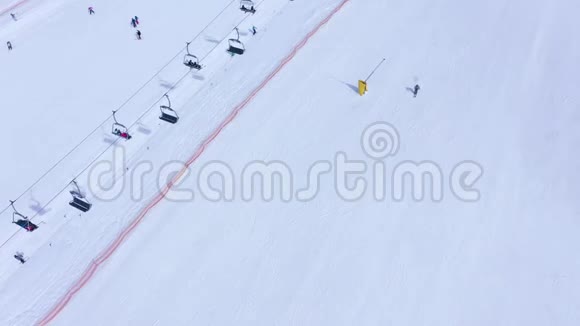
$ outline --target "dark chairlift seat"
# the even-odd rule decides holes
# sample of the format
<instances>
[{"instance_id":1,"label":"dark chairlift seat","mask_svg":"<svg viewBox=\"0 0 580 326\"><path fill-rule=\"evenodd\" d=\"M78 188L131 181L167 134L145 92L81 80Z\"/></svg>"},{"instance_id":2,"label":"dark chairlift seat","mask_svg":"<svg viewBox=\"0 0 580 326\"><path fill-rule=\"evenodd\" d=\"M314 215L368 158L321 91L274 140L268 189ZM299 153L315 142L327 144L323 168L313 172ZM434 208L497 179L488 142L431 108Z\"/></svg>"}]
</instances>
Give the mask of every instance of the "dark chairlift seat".
<instances>
[{"instance_id":1,"label":"dark chairlift seat","mask_svg":"<svg viewBox=\"0 0 580 326\"><path fill-rule=\"evenodd\" d=\"M13 223L21 227L26 230L26 231L31 232L39 228L38 227L38 226L30 221L27 217L17 211L14 205L15 201L10 200L10 205L13 209L12 222Z\"/></svg>"},{"instance_id":2,"label":"dark chairlift seat","mask_svg":"<svg viewBox=\"0 0 580 326\"><path fill-rule=\"evenodd\" d=\"M160 107L161 111L160 119L173 124L177 123L179 119L176 112L172 109L166 106L162 106Z\"/></svg>"},{"instance_id":3,"label":"dark chairlift seat","mask_svg":"<svg viewBox=\"0 0 580 326\"><path fill-rule=\"evenodd\" d=\"M228 40L229 44L229 47L227 51L231 53L232 55L236 54L241 55L245 52L245 47L243 43L239 40L240 37L239 32L237 26L234 30L236 31L237 37Z\"/></svg>"},{"instance_id":4,"label":"dark chairlift seat","mask_svg":"<svg viewBox=\"0 0 580 326\"><path fill-rule=\"evenodd\" d=\"M16 224L24 229L29 232L33 232L35 230L39 227L27 219L19 219L15 221L12 222L15 224Z\"/></svg>"},{"instance_id":5,"label":"dark chairlift seat","mask_svg":"<svg viewBox=\"0 0 580 326\"><path fill-rule=\"evenodd\" d=\"M254 14L256 11L256 9L254 7L254 2L250 0L241 0L240 3L240 9L246 13L250 13Z\"/></svg>"},{"instance_id":6,"label":"dark chairlift seat","mask_svg":"<svg viewBox=\"0 0 580 326\"><path fill-rule=\"evenodd\" d=\"M232 53L233 54L243 55L245 51L245 47L244 47L243 43L238 40L234 39L230 39L229 41L229 45L228 52Z\"/></svg>"},{"instance_id":7,"label":"dark chairlift seat","mask_svg":"<svg viewBox=\"0 0 580 326\"><path fill-rule=\"evenodd\" d=\"M191 69L201 70L202 66L200 65L199 60L196 55L191 54L189 50L189 46L191 42L187 42L186 45L186 52L187 52L184 57L183 63L188 67Z\"/></svg>"},{"instance_id":8,"label":"dark chairlift seat","mask_svg":"<svg viewBox=\"0 0 580 326\"><path fill-rule=\"evenodd\" d=\"M73 195L73 200L69 202L70 206L71 206L78 209L83 212L85 212L89 211L92 206L92 204L88 202L89 201L84 198L79 197L74 194ZM71 194L73 193L72 191Z\"/></svg>"},{"instance_id":9,"label":"dark chairlift seat","mask_svg":"<svg viewBox=\"0 0 580 326\"><path fill-rule=\"evenodd\" d=\"M129 140L133 137L128 133L128 128L124 125L118 122L115 115L117 111L113 111L113 116L114 122L112 126L112 134L119 137Z\"/></svg>"},{"instance_id":10,"label":"dark chairlift seat","mask_svg":"<svg viewBox=\"0 0 580 326\"><path fill-rule=\"evenodd\" d=\"M184 65L192 69L201 70L202 66L199 63L199 61L197 57L193 55L189 54L186 54L184 58Z\"/></svg>"},{"instance_id":11,"label":"dark chairlift seat","mask_svg":"<svg viewBox=\"0 0 580 326\"><path fill-rule=\"evenodd\" d=\"M179 117L176 111L171 108L171 103L168 95L166 93L165 95L166 99L167 97L168 105L161 105L160 108L161 114L159 117L160 119L173 124L177 123L179 119Z\"/></svg>"},{"instance_id":12,"label":"dark chairlift seat","mask_svg":"<svg viewBox=\"0 0 580 326\"><path fill-rule=\"evenodd\" d=\"M85 212L89 211L91 209L92 205L86 198L82 193L75 179L71 183L76 188L70 191L70 193L73 198L69 203L69 205L80 210L80 211Z\"/></svg>"}]
</instances>

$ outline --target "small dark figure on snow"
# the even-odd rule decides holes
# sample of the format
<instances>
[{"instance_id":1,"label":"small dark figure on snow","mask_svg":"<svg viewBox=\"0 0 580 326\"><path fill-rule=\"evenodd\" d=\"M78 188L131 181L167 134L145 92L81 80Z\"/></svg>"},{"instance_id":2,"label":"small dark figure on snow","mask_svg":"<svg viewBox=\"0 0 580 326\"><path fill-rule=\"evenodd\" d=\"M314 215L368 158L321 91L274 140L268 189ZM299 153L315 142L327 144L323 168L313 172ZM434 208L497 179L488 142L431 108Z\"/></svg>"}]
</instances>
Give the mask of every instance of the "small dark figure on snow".
<instances>
[{"instance_id":1,"label":"small dark figure on snow","mask_svg":"<svg viewBox=\"0 0 580 326\"><path fill-rule=\"evenodd\" d=\"M14 258L18 260L21 264L23 264L27 261L26 260L23 255L22 253L18 252L14 255Z\"/></svg>"},{"instance_id":2,"label":"small dark figure on snow","mask_svg":"<svg viewBox=\"0 0 580 326\"><path fill-rule=\"evenodd\" d=\"M136 28L137 25L136 22L135 18L132 18L131 23L132 27Z\"/></svg>"},{"instance_id":3,"label":"small dark figure on snow","mask_svg":"<svg viewBox=\"0 0 580 326\"><path fill-rule=\"evenodd\" d=\"M417 84L416 84L413 89L413 93L414 97L416 97L418 93L419 89L420 91L420 86Z\"/></svg>"},{"instance_id":4,"label":"small dark figure on snow","mask_svg":"<svg viewBox=\"0 0 580 326\"><path fill-rule=\"evenodd\" d=\"M16 21L17 21L17 19L14 13L12 13L10 14L13 20Z\"/></svg>"},{"instance_id":5,"label":"small dark figure on snow","mask_svg":"<svg viewBox=\"0 0 580 326\"><path fill-rule=\"evenodd\" d=\"M88 8L88 11L90 15L96 14L95 13L93 7L92 6Z\"/></svg>"},{"instance_id":6,"label":"small dark figure on snow","mask_svg":"<svg viewBox=\"0 0 580 326\"><path fill-rule=\"evenodd\" d=\"M137 39L139 40L143 39L141 38L141 34L140 30L137 30L136 35L137 35Z\"/></svg>"},{"instance_id":7,"label":"small dark figure on snow","mask_svg":"<svg viewBox=\"0 0 580 326\"><path fill-rule=\"evenodd\" d=\"M135 16L134 18L136 25L139 25L139 20L138 16Z\"/></svg>"},{"instance_id":8,"label":"small dark figure on snow","mask_svg":"<svg viewBox=\"0 0 580 326\"><path fill-rule=\"evenodd\" d=\"M252 26L252 33L254 36L257 32L257 28L254 26Z\"/></svg>"},{"instance_id":9,"label":"small dark figure on snow","mask_svg":"<svg viewBox=\"0 0 580 326\"><path fill-rule=\"evenodd\" d=\"M12 45L10 41L7 42L7 47L10 52L13 48Z\"/></svg>"}]
</instances>

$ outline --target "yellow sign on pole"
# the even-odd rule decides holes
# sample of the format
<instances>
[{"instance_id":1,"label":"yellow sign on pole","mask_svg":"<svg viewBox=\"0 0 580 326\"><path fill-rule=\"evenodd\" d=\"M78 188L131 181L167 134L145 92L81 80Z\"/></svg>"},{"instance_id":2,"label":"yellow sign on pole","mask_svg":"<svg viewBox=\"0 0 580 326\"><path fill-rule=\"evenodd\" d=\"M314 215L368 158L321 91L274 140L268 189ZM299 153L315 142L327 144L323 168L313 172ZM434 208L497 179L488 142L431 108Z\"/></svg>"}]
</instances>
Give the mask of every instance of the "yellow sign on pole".
<instances>
[{"instance_id":1,"label":"yellow sign on pole","mask_svg":"<svg viewBox=\"0 0 580 326\"><path fill-rule=\"evenodd\" d=\"M362 96L366 93L367 89L367 83L365 81L361 80L359 80L358 83L358 87L359 95Z\"/></svg>"},{"instance_id":2,"label":"yellow sign on pole","mask_svg":"<svg viewBox=\"0 0 580 326\"><path fill-rule=\"evenodd\" d=\"M373 70L365 80L359 80L358 83L358 91L360 96L363 96L367 91L367 82L377 70L385 61L387 59L383 58L379 64Z\"/></svg>"}]
</instances>

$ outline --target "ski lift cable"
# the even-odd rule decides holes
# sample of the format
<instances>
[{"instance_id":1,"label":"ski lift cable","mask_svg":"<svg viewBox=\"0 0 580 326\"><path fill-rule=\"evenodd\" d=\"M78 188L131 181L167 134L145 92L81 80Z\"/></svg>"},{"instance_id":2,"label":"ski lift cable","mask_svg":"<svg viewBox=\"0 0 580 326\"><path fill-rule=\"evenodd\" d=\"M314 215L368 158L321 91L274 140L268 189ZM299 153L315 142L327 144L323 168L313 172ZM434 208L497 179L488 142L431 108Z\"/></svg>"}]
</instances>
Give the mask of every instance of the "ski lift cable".
<instances>
[{"instance_id":1,"label":"ski lift cable","mask_svg":"<svg viewBox=\"0 0 580 326\"><path fill-rule=\"evenodd\" d=\"M42 206L40 210L30 217L30 221L31 220L35 218L39 215L39 212L46 210L51 203L68 189L69 189L70 183L67 183L67 185L61 189ZM121 138L117 138L104 150L89 163L91 164L88 165L73 178L75 179L79 177L85 172L98 160L112 147L117 144L117 143L120 139ZM120 176L120 177L124 177L124 174Z\"/></svg>"},{"instance_id":2,"label":"ski lift cable","mask_svg":"<svg viewBox=\"0 0 580 326\"><path fill-rule=\"evenodd\" d=\"M129 129L134 126L162 100L167 94L181 83L189 74L188 72L175 82L173 86L137 118L128 128ZM103 155L112 147L118 143L119 139L116 139L98 155L82 170L74 177L74 179L78 178L96 162ZM69 183L56 193L46 204L42 206L41 211L46 209L55 199L68 189L70 183ZM200 62L207 58L221 43L227 39L229 35L226 35L212 48L200 60ZM169 63L165 65L162 69L166 67L183 52L182 48L172 59ZM210 24L218 18L230 5L237 0L233 0L213 20ZM251 16L246 16L237 23L235 29L242 23ZM110 119L111 115L107 117L108 118L95 129L98 129ZM29 218L31 220L38 216L38 212ZM29 189L21 194L15 201L22 197ZM0 212L1 214L11 207L9 206ZM256 5L258 8L265 0L263 0ZM156 77L160 72L159 70L156 74L148 83ZM198 33L194 39L200 36L203 31ZM113 111L118 111L123 107L121 107ZM204 30L208 28L209 24L204 29ZM129 102L127 101L123 105ZM135 93L132 97L136 95ZM40 181L39 179L36 183Z\"/></svg>"},{"instance_id":3,"label":"ski lift cable","mask_svg":"<svg viewBox=\"0 0 580 326\"><path fill-rule=\"evenodd\" d=\"M96 132L104 125L108 122L112 115L110 115L97 126L93 130L62 157L18 196L16 197L14 201L18 201L20 199L57 167L91 137ZM168 66L178 57L180 56L184 49L183 48L163 66L148 80L114 111L119 111L123 108L164 70ZM210 25L218 19L236 0L233 0L225 6L204 28L204 29L197 34L190 42L192 42L197 39L200 35L208 29ZM0 211L0 215L4 213L10 208L10 204Z\"/></svg>"},{"instance_id":4,"label":"ski lift cable","mask_svg":"<svg viewBox=\"0 0 580 326\"><path fill-rule=\"evenodd\" d=\"M133 127L138 121L155 107L167 94L181 83L189 74L187 71L179 80L177 80L171 88L142 114L129 128ZM120 139L118 137L98 155L81 171L74 177L75 180L88 170L91 166L107 152L111 147L115 146ZM69 183L55 194L39 211L29 218L29 221L37 217L40 211L44 210L65 191L69 188L70 183ZM227 39L229 35L227 35L219 41L205 56L200 59L200 62L209 56L221 43ZM9 242L23 229L19 228L8 238L0 245L0 249ZM184 49L182 49L171 59L172 60L160 69L162 70L166 67L182 53ZM208 25L204 29L204 30L224 12L235 0L233 0ZM105 120L91 133L95 132L109 120L111 116L110 116ZM251 16L246 16L236 24L236 28ZM34 186L30 186L28 190L22 193L14 202L20 198ZM4 213L7 209L11 207L13 202L11 200L11 204L1 211L0 214ZM146 83L147 84L157 76L161 72L159 72ZM256 5L258 8L265 0L263 0ZM120 177L124 177L126 172L124 170L123 173ZM202 30L195 38L199 37L203 31ZM35 183L38 183L49 171L40 179ZM85 141L90 135L89 135L82 141ZM76 147L80 146L79 143ZM121 106L118 110L122 108ZM122 105L125 105L127 102Z\"/></svg>"},{"instance_id":5,"label":"ski lift cable","mask_svg":"<svg viewBox=\"0 0 580 326\"><path fill-rule=\"evenodd\" d=\"M189 74L189 72L186 72L175 82L173 84L166 93L162 96L156 101L146 110L128 127L129 129L136 125L140 120L154 108L158 105L161 100L165 97L183 81ZM230 35L226 35L202 57L198 59L200 63L204 60L218 48L224 40L225 41ZM233 29L236 30L240 24L241 24L247 19L252 16L246 16L238 22ZM258 7L266 0L263 0L255 6ZM203 32L201 32L195 37L197 38ZM237 0L233 0L230 4L236 1ZM185 49L187 50L187 44ZM190 41L186 43L191 43Z\"/></svg>"},{"instance_id":6,"label":"ski lift cable","mask_svg":"<svg viewBox=\"0 0 580 326\"><path fill-rule=\"evenodd\" d=\"M110 116L102 122L84 138L68 152L59 160L55 163L43 174L36 180L25 190L18 196L13 201L17 201L28 192L41 181L75 151L91 136L96 132L109 120ZM2 214L11 207L9 205L2 210L0 212Z\"/></svg>"},{"instance_id":7,"label":"ski lift cable","mask_svg":"<svg viewBox=\"0 0 580 326\"><path fill-rule=\"evenodd\" d=\"M49 170L44 174L32 185L14 200L17 201L44 178L49 173L57 166L89 138L93 134L109 121L112 115L110 115L102 122L89 134L67 154L62 158ZM178 57L180 56L184 49L183 48L165 65L149 80L134 94L117 109L118 110L122 109L129 101L147 85L163 70ZM172 90L180 84L190 73L185 73L169 90L139 117L130 127L134 126L139 120L162 100L166 96L168 92ZM73 178L76 179L89 169L97 160L119 141L119 139L116 139L98 155L82 170ZM237 0L232 0L208 25L192 39L192 41L198 38L223 12ZM69 183L54 195L42 208L44 210L65 191L67 190L70 184ZM227 34L222 40L211 49L205 56L200 59L200 62L209 56L228 36ZM0 245L1 248L17 235L22 229L18 229ZM247 16L240 20L236 26L237 27L246 20L249 16ZM12 206L10 204L0 212L1 215ZM31 220L37 217L39 214L38 212L29 218ZM266 0L263 0L255 6L258 7ZM125 176L125 170L123 174L121 177Z\"/></svg>"}]
</instances>

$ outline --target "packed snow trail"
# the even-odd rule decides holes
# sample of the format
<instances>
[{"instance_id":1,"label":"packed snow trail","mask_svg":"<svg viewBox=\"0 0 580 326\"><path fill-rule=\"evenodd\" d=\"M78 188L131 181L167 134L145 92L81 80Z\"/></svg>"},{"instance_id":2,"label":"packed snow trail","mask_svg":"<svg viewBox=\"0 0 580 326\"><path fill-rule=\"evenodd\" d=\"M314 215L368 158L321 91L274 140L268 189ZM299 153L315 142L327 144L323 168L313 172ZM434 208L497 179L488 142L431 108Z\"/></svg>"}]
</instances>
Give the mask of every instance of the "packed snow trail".
<instances>
[{"instance_id":1,"label":"packed snow trail","mask_svg":"<svg viewBox=\"0 0 580 326\"><path fill-rule=\"evenodd\" d=\"M227 5L229 12L203 36L223 35L229 31L233 15L240 14L232 0L214 1L194 10L181 10L171 2L163 4L128 1L121 4L110 1L99 4L96 15L89 17L83 4L68 0L53 2L35 0L27 3L20 19L15 22L7 18L0 22L0 34L12 41L15 50L10 53L0 52L0 59L7 64L0 79L0 86L15 91L5 98L5 106L11 108L5 120L19 123L5 123L0 133L3 140L18 134L19 141L7 143L13 159L0 176L0 182L13 186L0 188L0 197L5 203L0 206L4 210L9 199L14 199L33 183L35 187L24 194L20 207L27 207L46 202L59 188L54 185L65 185L74 174L90 163L92 158L110 144L103 141L103 133L110 127L111 120L103 122L113 109L123 108L118 117L125 121L133 121L149 105L165 91L165 87L184 72L179 58L166 68L166 60L184 47L186 41L208 24L215 15ZM142 43L133 42L132 28L123 24L129 10L143 12L141 25L147 40ZM101 122L106 126L83 143L81 148L76 148L80 140ZM58 161L58 166L35 185L36 179ZM45 135L54 146L48 146L38 141L37 134ZM63 162L59 161L70 149L74 149ZM165 23L165 15L171 15L175 19ZM27 68L32 64L35 68L32 75ZM188 4L185 9L196 8L196 4ZM204 53L207 47L204 43L199 52ZM22 123L26 123L26 133L22 132ZM112 75L116 76L116 82L109 81ZM153 75L155 79L141 85ZM186 11L193 12L193 16L187 15ZM41 20L54 17L45 23ZM35 96L26 96L32 91ZM134 95L127 100L128 93ZM66 66L72 69L59 69ZM223 31L214 28L223 27ZM53 84L57 87L46 87Z\"/></svg>"},{"instance_id":2,"label":"packed snow trail","mask_svg":"<svg viewBox=\"0 0 580 326\"><path fill-rule=\"evenodd\" d=\"M19 196L15 198L17 207L33 222L38 223L37 217L43 218L45 214L51 210L51 205L70 189L70 180L80 177L88 171L94 163L102 159L104 154L110 151L112 147L118 145L119 139L107 137L103 141L100 134L94 134L113 122L110 115L109 118L102 122L97 128L90 132L66 154ZM158 89L151 82L160 76L181 76L175 83L168 86L170 91L181 83L188 74L182 75L183 67L179 58L183 53L183 49L163 66L115 110L119 116L119 110L124 109L123 114L128 110L133 110L133 113L139 114L136 119L129 127L139 126L139 130L143 130L139 121L155 107L168 91L167 89ZM202 61L218 47L221 46L220 42L207 42L208 35L218 35L227 33L235 26L248 19L249 15L240 15L234 1L230 1L191 41ZM15 227L0 227L0 249L8 245L23 230ZM147 110L135 111L136 104L144 99L149 101ZM28 202L25 198L18 200L25 195L30 197L32 213L28 213L20 209ZM8 205L0 214L9 220L13 209ZM233 13L243 17L236 21L231 19ZM152 100L151 93L160 95L150 106ZM11 246L22 246L18 243L12 243ZM163 87L167 86L168 82L163 82ZM44 218L39 222L44 224ZM72 173L76 168L78 172ZM199 36L205 36L205 40ZM67 170L66 174L61 172Z\"/></svg>"},{"instance_id":3,"label":"packed snow trail","mask_svg":"<svg viewBox=\"0 0 580 326\"><path fill-rule=\"evenodd\" d=\"M234 202L213 202L198 195L190 202L161 202L148 214L54 320L54 324L263 325L422 325L578 325L580 267L575 250L579 245L579 157L575 155L580 139L577 129L580 79L568 72L580 56L580 44L561 31L577 31L576 1L491 1L476 4L454 1L364 1L351 2L324 28L247 105L216 138L210 137L237 105L246 99L315 25L339 3L334 1L297 6L289 1L255 37L246 36L248 53L231 59L220 54L208 57L207 70L173 89L172 102L183 118L173 128L159 122L155 114L145 116L139 124L150 133L138 132L133 140L124 144L130 171L148 160L158 169L171 158L186 162L206 139L214 139L175 188L196 189L197 173L214 160L224 161L238 175L249 162L279 160L291 167L297 189L305 184L311 162L332 161L339 152L370 167L376 163L361 150L361 132L372 123L386 120L399 130L401 142L398 154L385 160L389 169L405 161L435 161L447 177L458 161L476 160L486 171L477 185L482 197L478 202L464 202L454 197L446 184L443 201L376 201L370 193L355 202L346 202L337 196L332 173L322 176L317 198L307 202L243 201L237 192ZM24 266L7 256L18 272L0 275L0 324L28 324L41 319L83 274L85 268L129 226L159 190L153 177L144 179L142 200L135 201L127 191L113 201L96 203L94 211L81 217L71 214L61 226L42 225L41 233L20 240L39 246ZM385 56L389 61L369 81L369 93L361 98L352 88ZM64 196L45 219L71 212ZM415 99L407 89L418 83L422 89ZM117 167L116 184L122 184L124 167ZM268 20L267 10L260 10L254 18Z\"/></svg>"},{"instance_id":4,"label":"packed snow trail","mask_svg":"<svg viewBox=\"0 0 580 326\"><path fill-rule=\"evenodd\" d=\"M578 79L568 79L565 67L573 64L580 52L578 44L559 37L561 26L576 25L573 10L562 10L567 3L527 2L526 17L542 17L540 25L513 25L514 17L521 17L522 2L497 2L428 5L402 2L353 2L310 42L220 135L193 166L192 176L213 160L222 160L238 173L252 160L281 160L290 166L301 187L311 162L333 159L337 151L347 152L350 158L373 163L360 148L360 135L366 126L377 121L388 121L400 130L401 151L386 162L390 167L405 160L435 160L446 173L460 160L473 159L485 166L485 174L479 184L483 199L475 203L464 203L447 193L443 202L375 202L371 195L350 204L337 198L330 175L324 176L318 197L312 202L241 201L213 203L198 196L194 202L160 204L56 320L56 324L74 324L88 319L111 324L208 325L387 325L502 325L576 325L578 321L579 266L573 249L578 247L578 182L565 182L566 177L578 181L578 156L569 157L580 138L571 121L578 121L579 96L569 89L578 85ZM370 92L362 98L350 88L386 55L390 62L369 82ZM391 28L367 30L364 38L354 26L362 20L375 27L385 22ZM423 89L415 99L406 88L419 83ZM179 188L196 189L195 177L190 177ZM407 26L416 26L414 38L399 33ZM514 34L504 34L509 25ZM396 43L398 52L389 51Z\"/></svg>"},{"instance_id":5,"label":"packed snow trail","mask_svg":"<svg viewBox=\"0 0 580 326\"><path fill-rule=\"evenodd\" d=\"M227 83L222 81L221 84L225 86L222 89L227 91L226 96L222 95L221 98L224 99L228 98L227 93L230 93L230 97L232 98L227 101L235 101L237 97L238 97L248 91L248 87L250 87L256 82L260 80L260 74L266 73L270 70L275 69L275 73L281 68L275 68L275 65L279 58L277 60L277 55L283 55L285 50L286 52L293 42L294 44L293 38L300 37L308 29L311 24L316 22L316 18L312 22L299 29L294 30L290 37L285 40L278 40L278 50L271 53L271 60L275 61L268 61L262 60L262 68L257 70L250 71L239 71L242 72L241 76L238 72L237 78L241 80L232 84L233 85L237 85L237 89L236 89L234 94L239 94L241 95L231 96L232 87L226 87ZM95 234L95 230L93 227L109 229L113 226L116 228L118 227L110 224L112 222L118 225L119 221L110 221L108 225L101 224L104 221L84 221L83 223L82 230L77 230L74 226L71 230L69 223L75 223L71 220L68 220L67 224L65 224L62 230L58 229L53 229L51 230L50 226L43 226L43 230L49 230L47 234L51 235L51 246L53 249L58 241L58 237L52 235L62 233L68 238L69 238L72 232L74 238L78 237L78 239L87 239L87 235L83 235L79 234L87 230L91 234ZM284 6L288 5L286 1L271 1L267 6L266 3L263 7L265 15L256 14L252 22L254 24L258 23L262 23L261 26L264 26L263 32L260 34L267 34L267 28L266 28L269 15L278 11L277 7ZM334 7L334 5L328 5L327 9L323 9L326 7L319 8L316 4L311 6L305 6L298 10L294 9L295 14L305 14L311 19L317 16L313 16L312 12L318 12L317 15L324 14L325 10L332 10ZM57 288L59 292L66 289L62 286L66 283L71 281L70 278L76 273L74 272L70 273L70 269L68 274L64 273L60 273L61 276L54 275L60 277L65 277L66 281L63 283L58 283L54 284ZM36 311L41 312L44 304L39 298L34 298L39 302L35 307L35 313L17 317L20 321L22 317L27 320L33 318L36 313ZM111 236L114 236L116 232L109 230L101 233L97 232L96 234L100 234L100 238L94 240L98 240L97 243L101 243ZM208 57L208 62L212 62L218 64L223 61L224 55L222 52L218 52L212 57ZM214 122L209 121L219 121L215 119L220 119L219 115L215 117L215 112L211 112L208 123L200 124L208 127L209 129ZM158 124L157 119L155 115L151 115L152 119L145 117L141 123L146 126L150 122L156 121L153 123ZM187 114L181 118L179 126L184 126L180 129L191 129L187 127ZM133 213L130 211L122 216L126 216L121 224L129 222L129 218L131 218L131 215L135 217L136 211ZM208 69L204 76L209 77L220 71L215 69ZM205 92L213 98L215 90L211 90L211 84L209 89L206 88ZM186 90L191 87L191 82L180 85L180 88L184 88ZM245 69L247 70L250 66L242 64L244 61L248 60L243 57L238 59L242 61L241 67L246 67ZM143 203L134 203L132 210L138 209ZM88 216L93 216L98 213L98 208L97 210L93 209ZM80 254L79 255L77 251L77 259L80 257L86 257L88 258L92 255ZM173 137L174 141L180 140L183 136L183 134L178 134L178 137ZM151 183L149 193L150 193L156 189L155 185ZM188 119L195 124L200 117L199 116L192 119ZM203 135L198 134L191 140L194 145L196 140L196 138ZM183 147L176 148L171 146L167 148L169 148L173 151L182 149ZM141 160L143 155L136 155L134 159L137 160ZM218 74L223 76L216 80L224 80L224 71ZM123 203L123 199L119 199L115 201L119 203L126 207ZM227 106L222 109L224 113L230 112L229 111ZM251 76L255 74L255 78L247 80L244 80L249 76ZM34 260L27 263L26 267L33 265ZM18 301L12 303L20 306L23 302ZM188 98L191 97L190 92L188 91L185 93ZM115 214L108 213L110 214L105 214L105 218ZM74 270L76 270L81 266L77 263ZM58 216L63 213L55 212L54 215ZM97 246L92 246L91 251L99 247ZM164 155L157 157L165 160ZM205 107L214 107L214 105L205 105ZM135 140L131 140L131 145L135 144ZM183 153L179 155L174 157L183 157ZM69 211L71 208L65 208L65 211ZM239 67L233 70L236 71L241 69ZM46 249L39 248L40 251L44 251ZM200 98L209 98L205 95ZM138 153L143 154L143 149ZM61 199L64 204L67 201ZM43 256L39 252L39 254L35 256ZM38 240L38 236L36 233L36 240ZM45 270L43 278L46 277ZM196 146L190 146L190 148L194 148ZM59 254L63 255L63 252L59 252ZM230 71L227 76L231 75ZM247 86L240 87L245 84ZM19 244L23 244L20 240ZM177 94L181 93L178 90ZM131 159L128 164L131 164ZM212 80L210 77L208 80ZM124 171L120 172L124 174ZM17 277L20 277L20 273ZM44 261L44 256L42 260ZM251 50L248 51L251 53ZM196 95L199 96L199 93ZM179 100L179 97L176 98ZM310 11L308 10L310 7ZM251 42L248 44L252 44ZM247 94L243 96L247 96ZM69 240L65 240L68 242Z\"/></svg>"}]
</instances>

